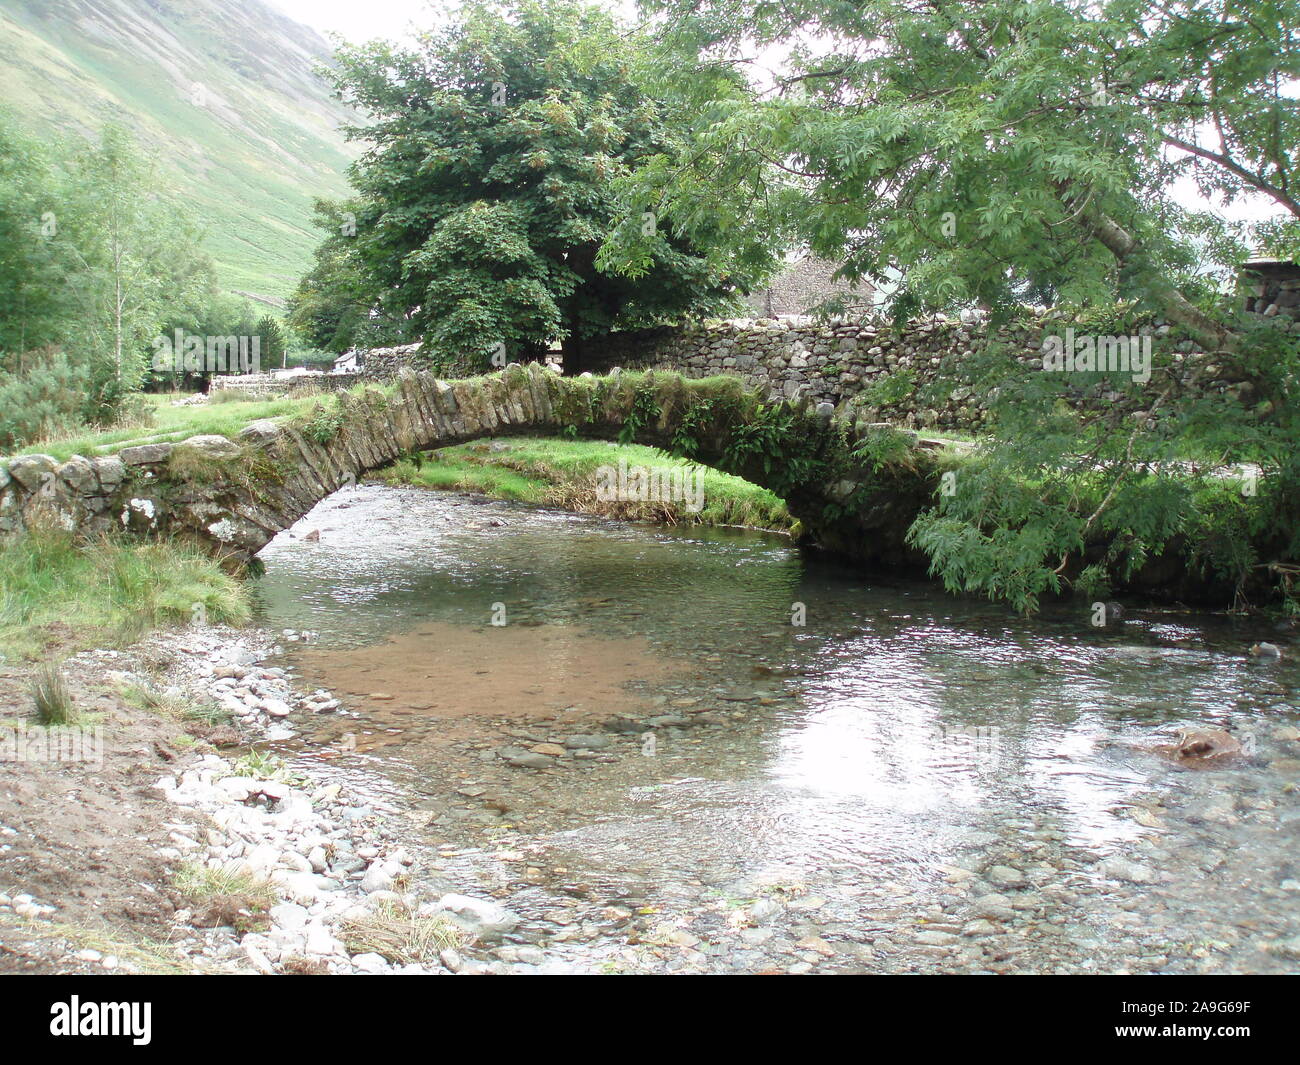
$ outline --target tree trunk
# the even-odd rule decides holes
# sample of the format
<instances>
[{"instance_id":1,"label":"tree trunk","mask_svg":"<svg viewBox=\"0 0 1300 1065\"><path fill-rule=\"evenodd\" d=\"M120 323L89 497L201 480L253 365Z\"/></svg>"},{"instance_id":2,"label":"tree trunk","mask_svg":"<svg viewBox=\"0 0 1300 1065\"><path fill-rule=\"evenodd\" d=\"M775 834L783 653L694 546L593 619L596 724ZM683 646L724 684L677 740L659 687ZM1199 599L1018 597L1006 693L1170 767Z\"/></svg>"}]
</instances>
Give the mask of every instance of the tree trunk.
<instances>
[{"instance_id":1,"label":"tree trunk","mask_svg":"<svg viewBox=\"0 0 1300 1065\"><path fill-rule=\"evenodd\" d=\"M1165 278L1148 272L1154 295L1169 320L1184 327L1191 336L1209 351L1231 349L1237 340L1237 335L1194 305ZM1081 208L1078 201L1084 196L1074 190L1068 182L1056 182L1057 194L1072 211L1077 211L1082 221L1091 231L1093 235L1114 257L1121 266L1141 258L1143 250L1139 241L1116 221L1086 199Z\"/></svg>"},{"instance_id":2,"label":"tree trunk","mask_svg":"<svg viewBox=\"0 0 1300 1065\"><path fill-rule=\"evenodd\" d=\"M1188 301L1172 284L1162 278L1152 277L1154 293L1170 320L1184 327L1194 338L1211 351L1231 348L1236 335ZM1123 264L1140 250L1137 240L1112 219L1100 212L1090 213L1095 237Z\"/></svg>"},{"instance_id":3,"label":"tree trunk","mask_svg":"<svg viewBox=\"0 0 1300 1065\"><path fill-rule=\"evenodd\" d=\"M562 367L565 376L575 376L585 371L584 359L585 344L576 326L571 327L569 335L561 341Z\"/></svg>"}]
</instances>

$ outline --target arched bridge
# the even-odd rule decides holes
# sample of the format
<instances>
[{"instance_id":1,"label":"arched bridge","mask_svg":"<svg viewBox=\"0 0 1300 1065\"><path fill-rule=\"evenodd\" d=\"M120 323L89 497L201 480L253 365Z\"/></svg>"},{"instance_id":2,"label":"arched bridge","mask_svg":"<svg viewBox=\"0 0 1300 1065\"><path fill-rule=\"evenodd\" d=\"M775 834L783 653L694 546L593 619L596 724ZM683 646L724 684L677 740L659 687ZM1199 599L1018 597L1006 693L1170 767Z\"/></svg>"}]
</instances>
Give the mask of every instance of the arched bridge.
<instances>
[{"instance_id":1,"label":"arched bridge","mask_svg":"<svg viewBox=\"0 0 1300 1065\"><path fill-rule=\"evenodd\" d=\"M213 435L125 448L115 455L57 461L46 455L21 456L0 467L0 534L46 519L85 533L115 530L193 540L233 563L245 562L327 496L404 455L487 437L510 435L566 435L644 443L678 451L705 465L741 476L780 494L813 540L832 550L871 562L917 561L902 540L914 516L934 500L944 460L937 445L886 427L845 419L825 404L764 402L737 378L690 380L671 373L615 373L605 377L562 377L535 364L453 383L408 370L384 388L369 387L321 398L314 408L293 418L249 423L234 439Z\"/></svg>"}]
</instances>

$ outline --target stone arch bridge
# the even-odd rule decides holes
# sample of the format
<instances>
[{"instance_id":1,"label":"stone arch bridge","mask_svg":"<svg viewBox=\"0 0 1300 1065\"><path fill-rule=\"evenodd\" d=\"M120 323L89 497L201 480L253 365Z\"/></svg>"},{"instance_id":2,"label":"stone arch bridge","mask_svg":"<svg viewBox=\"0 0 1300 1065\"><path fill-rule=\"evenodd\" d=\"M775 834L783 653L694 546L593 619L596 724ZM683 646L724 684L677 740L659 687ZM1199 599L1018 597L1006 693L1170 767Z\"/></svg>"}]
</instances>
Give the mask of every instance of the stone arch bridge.
<instances>
[{"instance_id":1,"label":"stone arch bridge","mask_svg":"<svg viewBox=\"0 0 1300 1065\"><path fill-rule=\"evenodd\" d=\"M90 535L114 531L195 541L233 566L246 563L268 542L328 496L404 455L488 437L555 434L643 443L683 452L702 464L741 476L782 496L810 539L829 549L870 562L894 564L921 561L904 543L905 532L919 510L933 502L946 460L939 442L837 415L828 403L764 402L737 378L687 379L672 373L614 373L606 377L562 377L535 364L453 383L407 370L389 384L322 397L310 411L288 419L251 422L234 437L202 436L124 448L115 454L60 462L47 455L23 455L0 466L0 535L48 521Z\"/></svg>"}]
</instances>

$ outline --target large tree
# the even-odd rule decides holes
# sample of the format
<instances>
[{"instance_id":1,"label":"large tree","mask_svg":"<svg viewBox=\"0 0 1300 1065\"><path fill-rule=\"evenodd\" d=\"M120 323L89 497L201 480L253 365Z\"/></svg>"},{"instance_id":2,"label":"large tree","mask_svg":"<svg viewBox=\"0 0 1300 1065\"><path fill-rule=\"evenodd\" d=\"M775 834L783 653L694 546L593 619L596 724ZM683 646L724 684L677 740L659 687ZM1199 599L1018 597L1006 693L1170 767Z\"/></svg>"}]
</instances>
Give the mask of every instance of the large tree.
<instances>
[{"instance_id":1,"label":"large tree","mask_svg":"<svg viewBox=\"0 0 1300 1065\"><path fill-rule=\"evenodd\" d=\"M301 280L289 300L288 321L293 330L311 346L338 354L357 346L381 346L409 340L410 329L405 317L389 318L380 315L373 284L368 278L357 250L356 231L356 204L319 199L315 203L315 224L327 233L314 253L314 265Z\"/></svg>"},{"instance_id":2,"label":"large tree","mask_svg":"<svg viewBox=\"0 0 1300 1065\"><path fill-rule=\"evenodd\" d=\"M73 148L30 139L0 115L0 417L10 441L84 420L101 421L116 416L142 382L153 339L165 323L217 298L212 262L201 249L201 234L186 214L162 198L152 163L131 136L117 127L107 127L97 142Z\"/></svg>"},{"instance_id":3,"label":"large tree","mask_svg":"<svg viewBox=\"0 0 1300 1065\"><path fill-rule=\"evenodd\" d=\"M60 214L64 203L64 180L42 144L18 131L8 119L0 115L0 371L24 372L29 352L61 341L75 318L73 296L64 280L70 265L66 245L57 239Z\"/></svg>"},{"instance_id":4,"label":"large tree","mask_svg":"<svg viewBox=\"0 0 1300 1065\"><path fill-rule=\"evenodd\" d=\"M612 331L733 307L735 295L773 265L771 252L737 244L720 225L696 224L690 239L617 191L616 181L645 159L676 156L682 119L656 100L644 79L645 39L603 11L572 0L544 0L506 9L494 4L470 4L445 29L422 36L414 49L380 42L341 49L333 76L340 95L367 116L351 133L371 145L351 171L356 193L354 227L339 229L339 209L324 208L333 228L317 265L298 292L296 320L315 317L318 341L329 331L317 294L362 288L344 320L396 322L434 358L534 358L560 339L568 371L581 369L583 344ZM603 242L618 227L635 227L645 242L636 261L619 274L598 259Z\"/></svg>"},{"instance_id":5,"label":"large tree","mask_svg":"<svg viewBox=\"0 0 1300 1065\"><path fill-rule=\"evenodd\" d=\"M693 102L695 149L688 167L647 176L682 223L719 209L733 214L735 189L747 189L758 217L794 225L817 251L845 262L848 273L878 275L893 267L907 274L898 296L904 307L1008 306L1030 288L1080 305L1133 295L1214 346L1224 341L1224 323L1206 312L1205 256L1230 259L1240 251L1216 216L1181 203L1173 179L1189 175L1210 195L1235 198L1250 189L1300 221L1300 115L1294 86L1300 74L1300 6L1293 0L961 0L872 0L848 5L822 0L649 0L674 70L692 72L675 83ZM760 53L774 59L770 75L743 77Z\"/></svg>"},{"instance_id":6,"label":"large tree","mask_svg":"<svg viewBox=\"0 0 1300 1065\"><path fill-rule=\"evenodd\" d=\"M71 160L68 192L59 232L73 266L65 279L74 294L79 311L76 330L68 345L91 361L95 385L93 418L110 418L127 397L139 390L146 376L153 344L165 320L179 309L199 303L216 294L214 271L210 257L202 250L202 231L189 213L163 196L156 164L129 132L107 125L97 143L87 146Z\"/></svg>"},{"instance_id":7,"label":"large tree","mask_svg":"<svg viewBox=\"0 0 1300 1065\"><path fill-rule=\"evenodd\" d=\"M1177 179L1190 177L1207 197L1234 202L1249 193L1278 208L1280 217L1259 233L1279 252L1296 251L1300 226L1299 4L1294 0L939 0L649 0L673 86L693 117L691 150L680 166L647 166L631 179L641 195L687 233L702 219L747 217L760 231L792 230L852 276L902 275L893 301L896 314L980 306L1002 315L1030 296L1082 315L1097 334L1129 333L1134 316L1158 314L1214 355L1182 362L1162 343L1151 377L1036 372L993 344L949 368L949 382L990 398L996 420L980 451L911 533L951 589L984 592L1032 609L1044 593L1127 580L1161 554L1178 553L1247 589L1271 572L1286 589L1300 572L1300 395L1296 335L1251 325L1237 316L1222 283L1246 251L1239 232L1206 204L1186 203ZM620 230L605 251L611 261L634 265L641 252L636 232ZM1228 466L1258 464L1239 490ZM1197 388L1206 376L1236 380L1228 390Z\"/></svg>"}]
</instances>

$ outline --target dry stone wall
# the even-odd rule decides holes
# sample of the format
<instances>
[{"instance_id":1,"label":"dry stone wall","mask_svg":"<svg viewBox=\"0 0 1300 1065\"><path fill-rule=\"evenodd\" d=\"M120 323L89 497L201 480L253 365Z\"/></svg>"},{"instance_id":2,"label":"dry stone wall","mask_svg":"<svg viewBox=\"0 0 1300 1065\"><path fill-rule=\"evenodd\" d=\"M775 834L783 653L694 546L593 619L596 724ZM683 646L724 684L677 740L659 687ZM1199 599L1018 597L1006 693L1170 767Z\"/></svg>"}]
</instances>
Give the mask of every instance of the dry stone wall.
<instances>
[{"instance_id":1,"label":"dry stone wall","mask_svg":"<svg viewBox=\"0 0 1300 1065\"><path fill-rule=\"evenodd\" d=\"M1063 333L1067 322L1043 317L1016 321L992 328L983 320L966 321L943 318L915 321L900 329L878 319L824 323L798 318L745 320L613 335L586 354L586 367L597 374L617 367L671 369L693 378L736 373L774 399L805 399L838 407L850 399L868 416L917 429L976 431L989 420L990 396L977 394L967 378L971 358L991 341L1007 346L1032 374L1042 372L1045 338ZM1157 323L1139 328L1136 333L1164 337L1170 327ZM1103 402L1116 398L1102 393Z\"/></svg>"}]
</instances>

